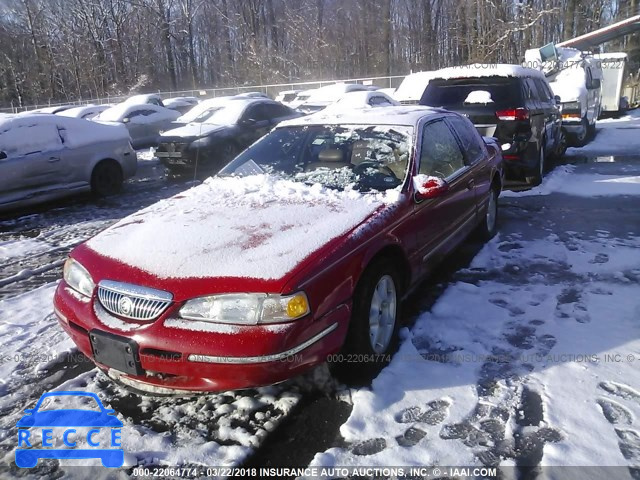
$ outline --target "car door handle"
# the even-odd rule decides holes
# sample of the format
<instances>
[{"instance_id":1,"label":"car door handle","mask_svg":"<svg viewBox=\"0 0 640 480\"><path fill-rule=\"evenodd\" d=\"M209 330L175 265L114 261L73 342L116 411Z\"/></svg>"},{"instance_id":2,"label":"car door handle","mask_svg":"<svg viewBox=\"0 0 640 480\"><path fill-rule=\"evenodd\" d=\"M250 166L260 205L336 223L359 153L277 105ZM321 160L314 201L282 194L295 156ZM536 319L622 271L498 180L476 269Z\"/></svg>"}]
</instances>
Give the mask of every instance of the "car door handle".
<instances>
[{"instance_id":1,"label":"car door handle","mask_svg":"<svg viewBox=\"0 0 640 480\"><path fill-rule=\"evenodd\" d=\"M467 182L467 188L468 190L472 190L473 189L475 185L475 181L472 179Z\"/></svg>"},{"instance_id":2,"label":"car door handle","mask_svg":"<svg viewBox=\"0 0 640 480\"><path fill-rule=\"evenodd\" d=\"M50 163L54 163L60 161L60 159L59 157L55 157L51 156L53 157L49 157L48 162Z\"/></svg>"}]
</instances>

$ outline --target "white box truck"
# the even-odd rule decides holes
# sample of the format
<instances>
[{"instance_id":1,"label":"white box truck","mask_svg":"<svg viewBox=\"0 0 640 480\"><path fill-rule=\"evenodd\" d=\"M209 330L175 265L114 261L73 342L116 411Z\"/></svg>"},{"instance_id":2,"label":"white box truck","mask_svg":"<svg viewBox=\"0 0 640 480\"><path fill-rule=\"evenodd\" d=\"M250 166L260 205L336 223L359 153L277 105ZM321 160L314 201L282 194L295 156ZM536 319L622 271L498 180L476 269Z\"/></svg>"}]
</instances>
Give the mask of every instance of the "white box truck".
<instances>
[{"instance_id":1,"label":"white box truck","mask_svg":"<svg viewBox=\"0 0 640 480\"><path fill-rule=\"evenodd\" d=\"M600 62L603 74L602 89L602 114L617 115L623 110L621 107L621 99L623 95L623 87L624 81L627 71L627 54L622 52L605 53L595 54L594 57Z\"/></svg>"}]
</instances>

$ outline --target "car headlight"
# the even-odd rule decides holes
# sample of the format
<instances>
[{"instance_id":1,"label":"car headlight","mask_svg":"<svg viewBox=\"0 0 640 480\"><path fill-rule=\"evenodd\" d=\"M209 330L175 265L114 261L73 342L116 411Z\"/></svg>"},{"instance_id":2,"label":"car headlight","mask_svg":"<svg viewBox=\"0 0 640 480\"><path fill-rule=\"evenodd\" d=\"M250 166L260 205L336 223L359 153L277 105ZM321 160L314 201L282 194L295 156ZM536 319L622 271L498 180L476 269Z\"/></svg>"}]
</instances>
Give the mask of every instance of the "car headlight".
<instances>
[{"instance_id":1,"label":"car headlight","mask_svg":"<svg viewBox=\"0 0 640 480\"><path fill-rule=\"evenodd\" d=\"M63 277L66 283L74 290L81 294L89 297L92 295L95 285L88 271L78 262L72 258L68 258L64 264L63 273Z\"/></svg>"},{"instance_id":2,"label":"car headlight","mask_svg":"<svg viewBox=\"0 0 640 480\"><path fill-rule=\"evenodd\" d=\"M221 323L253 325L264 323L275 323L291 321L307 315L310 311L308 300L304 292L300 292L295 294L286 296L271 294L225 294L200 297L187 301L179 312L180 316L186 319L207 321Z\"/></svg>"}]
</instances>

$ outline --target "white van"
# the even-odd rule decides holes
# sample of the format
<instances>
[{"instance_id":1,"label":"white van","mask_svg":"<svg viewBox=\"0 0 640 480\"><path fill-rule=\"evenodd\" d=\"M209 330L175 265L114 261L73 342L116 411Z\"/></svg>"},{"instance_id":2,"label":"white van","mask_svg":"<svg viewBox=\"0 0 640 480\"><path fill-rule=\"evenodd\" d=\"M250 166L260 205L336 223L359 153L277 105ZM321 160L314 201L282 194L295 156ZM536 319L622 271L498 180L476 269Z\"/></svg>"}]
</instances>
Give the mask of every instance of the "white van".
<instances>
[{"instance_id":1,"label":"white van","mask_svg":"<svg viewBox=\"0 0 640 480\"><path fill-rule=\"evenodd\" d=\"M525 66L541 70L547 78L554 94L560 97L560 101L562 105L562 127L566 135L568 146L583 147L595 135L597 119L601 112L601 96L602 70L599 61L592 55L573 48L560 47L550 44L538 49L530 49L525 52Z\"/></svg>"},{"instance_id":2,"label":"white van","mask_svg":"<svg viewBox=\"0 0 640 480\"><path fill-rule=\"evenodd\" d=\"M622 52L611 52L593 55L600 62L603 74L602 91L602 114L617 115L623 110L620 103L623 95L623 84L627 71L627 54Z\"/></svg>"}]
</instances>

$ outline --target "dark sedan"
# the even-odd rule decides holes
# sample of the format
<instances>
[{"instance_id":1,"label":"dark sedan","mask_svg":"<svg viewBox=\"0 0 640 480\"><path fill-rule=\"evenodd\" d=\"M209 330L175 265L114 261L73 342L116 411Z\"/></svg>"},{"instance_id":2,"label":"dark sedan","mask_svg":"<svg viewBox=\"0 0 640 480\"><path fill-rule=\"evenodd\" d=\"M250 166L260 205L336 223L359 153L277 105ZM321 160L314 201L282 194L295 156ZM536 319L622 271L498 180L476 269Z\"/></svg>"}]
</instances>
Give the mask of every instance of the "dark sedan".
<instances>
[{"instance_id":1,"label":"dark sedan","mask_svg":"<svg viewBox=\"0 0 640 480\"><path fill-rule=\"evenodd\" d=\"M215 173L232 159L241 151L265 134L281 121L299 116L300 114L280 103L266 98L238 98L231 99L218 105L213 105L202 113L190 123L162 133L156 154L172 174L190 173L195 170L207 173Z\"/></svg>"}]
</instances>

